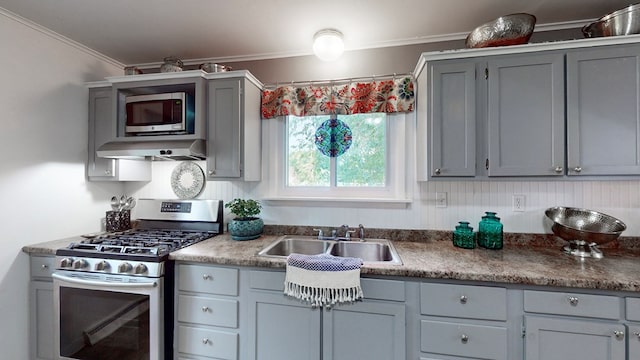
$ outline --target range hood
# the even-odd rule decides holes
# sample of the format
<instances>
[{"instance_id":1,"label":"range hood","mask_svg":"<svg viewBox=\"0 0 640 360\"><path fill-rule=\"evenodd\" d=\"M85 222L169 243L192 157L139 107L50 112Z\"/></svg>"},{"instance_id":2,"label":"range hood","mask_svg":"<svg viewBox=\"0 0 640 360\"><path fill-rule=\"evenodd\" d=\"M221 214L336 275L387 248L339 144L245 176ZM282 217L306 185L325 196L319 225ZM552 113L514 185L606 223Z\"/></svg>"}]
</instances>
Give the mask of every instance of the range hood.
<instances>
[{"instance_id":1,"label":"range hood","mask_svg":"<svg viewBox=\"0 0 640 360\"><path fill-rule=\"evenodd\" d=\"M106 143L99 147L96 152L98 157L120 159L182 160L201 160L206 158L206 144L205 140L199 139L191 140L174 140L156 141L152 140L136 141L115 141Z\"/></svg>"}]
</instances>

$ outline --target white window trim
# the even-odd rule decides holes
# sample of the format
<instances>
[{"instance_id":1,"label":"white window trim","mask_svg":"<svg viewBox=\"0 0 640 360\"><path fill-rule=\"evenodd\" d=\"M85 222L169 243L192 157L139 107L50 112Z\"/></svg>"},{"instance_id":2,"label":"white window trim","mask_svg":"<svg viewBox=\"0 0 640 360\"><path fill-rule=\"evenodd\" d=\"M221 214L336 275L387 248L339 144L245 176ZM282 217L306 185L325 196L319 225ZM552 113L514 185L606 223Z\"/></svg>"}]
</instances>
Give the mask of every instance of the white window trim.
<instances>
[{"instance_id":1,"label":"white window trim","mask_svg":"<svg viewBox=\"0 0 640 360\"><path fill-rule=\"evenodd\" d=\"M366 206L370 204L377 204L386 207L404 207L412 201L407 195L406 186L407 166L406 159L407 115L403 113L387 114L388 133L387 140L387 169L388 187L376 189L344 188L286 187L286 142L285 135L286 118L280 117L275 119L265 120L265 134L268 139L263 150L268 153L265 163L269 167L265 174L268 180L268 186L267 195L262 199L273 202L300 205L301 202L315 205L329 205L336 203L343 205L348 203L355 206Z\"/></svg>"}]
</instances>

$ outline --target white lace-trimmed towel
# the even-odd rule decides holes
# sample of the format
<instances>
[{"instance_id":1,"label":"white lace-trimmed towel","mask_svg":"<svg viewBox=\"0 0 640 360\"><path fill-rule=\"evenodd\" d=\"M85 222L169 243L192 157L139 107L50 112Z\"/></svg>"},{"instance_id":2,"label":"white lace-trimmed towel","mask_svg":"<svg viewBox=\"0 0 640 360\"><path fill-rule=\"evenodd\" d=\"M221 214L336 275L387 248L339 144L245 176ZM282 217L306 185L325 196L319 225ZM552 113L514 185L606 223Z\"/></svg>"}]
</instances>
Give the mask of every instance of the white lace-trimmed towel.
<instances>
[{"instance_id":1,"label":"white lace-trimmed towel","mask_svg":"<svg viewBox=\"0 0 640 360\"><path fill-rule=\"evenodd\" d=\"M353 302L363 298L363 294L360 283L360 269L362 265L362 259L349 257L338 257L326 254L311 255L293 254L289 255L287 259L285 285L284 294L308 302L312 305L322 306Z\"/></svg>"}]
</instances>

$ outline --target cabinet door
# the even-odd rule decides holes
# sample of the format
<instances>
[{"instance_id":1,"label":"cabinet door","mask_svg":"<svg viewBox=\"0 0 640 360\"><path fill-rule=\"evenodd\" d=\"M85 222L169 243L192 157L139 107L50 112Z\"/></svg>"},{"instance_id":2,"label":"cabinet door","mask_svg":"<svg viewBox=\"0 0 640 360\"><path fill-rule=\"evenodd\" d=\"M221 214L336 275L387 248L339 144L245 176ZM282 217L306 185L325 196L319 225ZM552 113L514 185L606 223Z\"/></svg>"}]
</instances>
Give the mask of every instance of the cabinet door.
<instances>
[{"instance_id":1,"label":"cabinet door","mask_svg":"<svg viewBox=\"0 0 640 360\"><path fill-rule=\"evenodd\" d=\"M622 324L591 321L583 321L553 318L525 317L526 326L525 355L526 360L563 360L570 359L593 360L625 360L625 328Z\"/></svg>"},{"instance_id":2,"label":"cabinet door","mask_svg":"<svg viewBox=\"0 0 640 360\"><path fill-rule=\"evenodd\" d=\"M112 117L112 92L110 87L105 88L93 88L89 90L89 135L88 172L88 177L99 177L104 179L115 178L115 159L100 158L96 156L96 150L102 145L110 140L115 131L114 129L115 123Z\"/></svg>"},{"instance_id":3,"label":"cabinet door","mask_svg":"<svg viewBox=\"0 0 640 360\"><path fill-rule=\"evenodd\" d=\"M399 304L367 301L334 307L330 310L323 310L323 360L375 359L394 360L405 360L406 343L405 338L405 304Z\"/></svg>"},{"instance_id":4,"label":"cabinet door","mask_svg":"<svg viewBox=\"0 0 640 360\"><path fill-rule=\"evenodd\" d=\"M639 80L640 46L609 47L608 48L576 50L567 54L567 129L568 175L640 175L640 85Z\"/></svg>"},{"instance_id":5,"label":"cabinet door","mask_svg":"<svg viewBox=\"0 0 640 360\"><path fill-rule=\"evenodd\" d=\"M207 154L207 177L212 179L219 178L240 178L242 169L241 114L240 102L241 84L241 79L231 79L229 80L215 80L209 81L208 90L208 121Z\"/></svg>"},{"instance_id":6,"label":"cabinet door","mask_svg":"<svg viewBox=\"0 0 640 360\"><path fill-rule=\"evenodd\" d=\"M31 348L31 359L35 360L54 359L54 342L53 338L54 330L53 284L51 282L39 281L31 281L30 288L30 326Z\"/></svg>"},{"instance_id":7,"label":"cabinet door","mask_svg":"<svg viewBox=\"0 0 640 360\"><path fill-rule=\"evenodd\" d=\"M286 297L280 292L251 291L249 297L249 313L248 318L250 322L248 334L248 359L255 360L291 359L302 360L320 360L321 322L321 309L313 309L308 305Z\"/></svg>"},{"instance_id":8,"label":"cabinet door","mask_svg":"<svg viewBox=\"0 0 640 360\"><path fill-rule=\"evenodd\" d=\"M527 55L510 56L488 61L488 117L487 121L489 166L487 172L488 176L563 176L565 130L564 125L565 114L564 101L564 55L558 54Z\"/></svg>"},{"instance_id":9,"label":"cabinet door","mask_svg":"<svg viewBox=\"0 0 640 360\"><path fill-rule=\"evenodd\" d=\"M628 349L628 359L640 359L640 325L629 325L628 330L628 342L629 340Z\"/></svg>"},{"instance_id":10,"label":"cabinet door","mask_svg":"<svg viewBox=\"0 0 640 360\"><path fill-rule=\"evenodd\" d=\"M430 125L428 138L431 142L429 177L475 177L476 169L476 89L475 73L476 65L472 62L436 62L430 67L431 82L429 86L430 109L428 116Z\"/></svg>"}]
</instances>

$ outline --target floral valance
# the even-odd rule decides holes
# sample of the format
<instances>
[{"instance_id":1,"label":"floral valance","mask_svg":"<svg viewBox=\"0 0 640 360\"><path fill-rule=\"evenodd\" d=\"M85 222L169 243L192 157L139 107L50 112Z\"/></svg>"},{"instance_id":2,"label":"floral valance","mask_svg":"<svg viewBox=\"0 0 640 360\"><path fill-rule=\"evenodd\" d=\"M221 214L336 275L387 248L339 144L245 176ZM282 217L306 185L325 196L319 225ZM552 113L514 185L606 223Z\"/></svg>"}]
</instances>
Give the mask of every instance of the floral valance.
<instances>
[{"instance_id":1,"label":"floral valance","mask_svg":"<svg viewBox=\"0 0 640 360\"><path fill-rule=\"evenodd\" d=\"M399 112L413 112L415 99L413 78L407 77L368 82L353 82L337 85L331 85L281 86L271 90L262 91L261 111L263 119L268 119L280 116L293 115L299 116L314 115L349 114L380 112L390 113Z\"/></svg>"}]
</instances>

